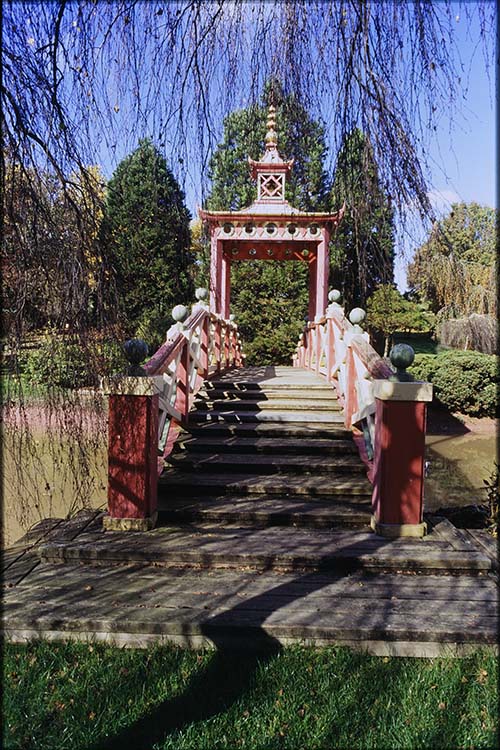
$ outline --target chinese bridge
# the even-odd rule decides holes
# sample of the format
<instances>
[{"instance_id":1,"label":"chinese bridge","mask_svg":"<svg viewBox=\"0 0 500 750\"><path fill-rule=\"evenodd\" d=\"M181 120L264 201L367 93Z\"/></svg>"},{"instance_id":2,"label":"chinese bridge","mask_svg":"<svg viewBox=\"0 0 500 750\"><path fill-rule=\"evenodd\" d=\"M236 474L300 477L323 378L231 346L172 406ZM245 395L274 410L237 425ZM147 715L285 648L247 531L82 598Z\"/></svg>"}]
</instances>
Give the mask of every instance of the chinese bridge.
<instances>
[{"instance_id":1,"label":"chinese bridge","mask_svg":"<svg viewBox=\"0 0 500 750\"><path fill-rule=\"evenodd\" d=\"M374 350L361 326L365 313L357 307L347 314L339 303L340 292L328 290L328 245L345 207L334 214L298 212L285 199L286 179L293 165L278 153L274 109L270 108L264 158L249 163L258 188L257 200L243 211L199 212L209 226L211 242L210 303L205 289L198 289L191 311L179 304L171 311L175 322L159 350L141 367L147 347L138 339L125 344L130 366L127 376L112 378L103 384L109 400L107 513L94 511L54 526L36 528L6 554L3 632L11 641L37 637L95 639L142 647L167 640L188 645L277 649L281 643L348 644L379 654L423 656L466 652L468 648L497 642L496 548L481 536L454 528L444 517L424 515L424 463L426 406L433 396L430 383L414 383L405 371L414 356L408 346L391 352L392 369ZM307 262L310 270L309 320L298 342L291 367L246 367L237 326L230 315L230 264L250 260Z\"/></svg>"}]
</instances>

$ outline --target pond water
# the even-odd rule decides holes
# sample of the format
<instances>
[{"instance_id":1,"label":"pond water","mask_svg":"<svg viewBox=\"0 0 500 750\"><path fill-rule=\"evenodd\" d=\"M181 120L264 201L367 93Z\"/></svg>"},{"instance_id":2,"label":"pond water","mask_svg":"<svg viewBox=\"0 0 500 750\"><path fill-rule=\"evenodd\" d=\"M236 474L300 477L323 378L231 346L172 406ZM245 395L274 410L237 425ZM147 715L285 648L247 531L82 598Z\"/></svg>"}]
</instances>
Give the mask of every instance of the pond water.
<instances>
[{"instance_id":1,"label":"pond water","mask_svg":"<svg viewBox=\"0 0 500 750\"><path fill-rule=\"evenodd\" d=\"M491 477L497 457L496 425L494 420L489 418L477 419L466 417L457 417L435 408L430 408L428 416L426 450L427 474L425 484L425 509L431 511L443 507L460 506L485 503L487 499L484 482Z\"/></svg>"},{"instance_id":2,"label":"pond water","mask_svg":"<svg viewBox=\"0 0 500 750\"><path fill-rule=\"evenodd\" d=\"M44 518L64 518L72 515L81 508L104 508L106 504L107 476L106 414L102 404L68 404L56 413L42 407L29 407L21 411L11 408L4 411L3 439L2 486L3 508L2 527L3 545L7 546L17 540L32 526Z\"/></svg>"},{"instance_id":3,"label":"pond water","mask_svg":"<svg viewBox=\"0 0 500 750\"><path fill-rule=\"evenodd\" d=\"M52 517L66 517L83 507L104 508L106 504L107 461L105 415L100 411L94 415L92 424L84 429L70 430L71 437L61 437L57 430L42 429L39 419L31 420L31 430L19 425L6 425L4 432L2 487L3 495L3 543L6 547L23 535L28 528L43 518ZM432 511L441 507L460 506L487 502L483 480L488 479L493 471L497 450L494 420L467 420L465 424L458 419L431 409L429 413L426 447L427 475L425 486L425 510Z\"/></svg>"}]
</instances>

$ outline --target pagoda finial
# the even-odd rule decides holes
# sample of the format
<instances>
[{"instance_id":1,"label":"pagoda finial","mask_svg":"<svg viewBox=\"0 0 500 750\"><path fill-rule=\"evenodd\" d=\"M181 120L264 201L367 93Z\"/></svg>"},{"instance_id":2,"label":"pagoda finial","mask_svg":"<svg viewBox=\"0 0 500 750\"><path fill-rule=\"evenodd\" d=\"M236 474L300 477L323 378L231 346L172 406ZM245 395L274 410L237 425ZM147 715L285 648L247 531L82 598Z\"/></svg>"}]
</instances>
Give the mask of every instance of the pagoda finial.
<instances>
[{"instance_id":1,"label":"pagoda finial","mask_svg":"<svg viewBox=\"0 0 500 750\"><path fill-rule=\"evenodd\" d=\"M277 134L275 128L276 123L275 116L276 110L273 104L269 105L269 110L267 122L267 132L265 138L266 150L277 150Z\"/></svg>"}]
</instances>

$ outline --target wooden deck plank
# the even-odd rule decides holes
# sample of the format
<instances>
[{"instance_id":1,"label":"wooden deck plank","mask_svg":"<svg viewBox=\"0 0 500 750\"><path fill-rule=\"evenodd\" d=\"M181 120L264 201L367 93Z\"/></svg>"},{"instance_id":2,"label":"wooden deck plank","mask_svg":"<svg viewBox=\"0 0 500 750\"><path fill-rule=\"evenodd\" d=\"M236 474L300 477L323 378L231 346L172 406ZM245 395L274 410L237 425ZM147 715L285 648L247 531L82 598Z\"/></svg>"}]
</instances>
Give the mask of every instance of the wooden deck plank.
<instances>
[{"instance_id":1,"label":"wooden deck plank","mask_svg":"<svg viewBox=\"0 0 500 750\"><path fill-rule=\"evenodd\" d=\"M108 575L99 572L79 569L61 572L59 576L40 576L39 571L34 571L29 585L20 585L13 599L14 603L30 606L37 602L57 601L62 598L92 601L99 600L108 602L108 606L127 602L134 606L144 602L147 606L188 607L202 606L212 609L223 604L227 607L244 606L247 601L252 608L256 599L270 609L282 607L286 604L296 602L298 607L326 609L334 607L348 611L357 601L370 602L377 608L383 604L398 607L403 600L408 607L418 613L424 603L427 611L431 608L439 612L444 608L449 612L473 611L478 608L495 615L498 596L494 586L479 588L474 586L454 588L452 583L448 588L414 587L400 581L392 585L374 585L370 582L347 582L344 578L326 584L315 576L309 576L300 585L296 581L270 577L256 581L251 578L236 581L230 576L216 580L194 575L179 578L170 571L165 575L146 579L135 571L128 575L119 569ZM9 602L7 597L6 603L7 611Z\"/></svg>"},{"instance_id":2,"label":"wooden deck plank","mask_svg":"<svg viewBox=\"0 0 500 750\"><path fill-rule=\"evenodd\" d=\"M490 557L494 569L498 569L499 563L499 554L498 539L495 538L485 530L469 529L464 532L468 535L476 546L481 549L484 553Z\"/></svg>"},{"instance_id":3,"label":"wooden deck plank","mask_svg":"<svg viewBox=\"0 0 500 750\"><path fill-rule=\"evenodd\" d=\"M17 585L35 568L40 564L40 559L38 555L30 549L21 556L2 573L2 588L7 589Z\"/></svg>"},{"instance_id":4,"label":"wooden deck plank","mask_svg":"<svg viewBox=\"0 0 500 750\"><path fill-rule=\"evenodd\" d=\"M331 613L335 616L343 612L355 617L362 612L374 614L407 614L409 619L419 619L424 601L426 615L441 614L447 617L476 615L497 617L497 599L491 591L484 598L468 599L452 599L415 596L398 596L393 592L382 597L362 596L360 591L346 592L324 587L314 590L298 592L283 584L257 592L248 590L207 592L202 589L192 591L176 590L167 582L157 582L141 589L137 580L127 582L120 579L121 586L113 587L110 580L106 582L95 580L91 585L85 576L78 581L72 581L65 577L57 587L40 587L19 589L15 598L15 608L24 605L32 612L39 606L47 613L64 603L71 607L77 604L91 611L110 613L116 609L145 609L159 608L178 610L180 618L184 609L198 609L217 613L235 609L269 613L279 611L284 614L301 611ZM5 612L9 615L9 598L5 603Z\"/></svg>"},{"instance_id":5,"label":"wooden deck plank","mask_svg":"<svg viewBox=\"0 0 500 750\"><path fill-rule=\"evenodd\" d=\"M103 567L78 563L61 565L56 568L50 563L42 563L30 576L29 588L60 588L61 575L69 585L79 586L82 582L87 585L110 586L116 591L117 582L122 581L125 586L137 586L140 591L145 587L163 586L173 591L200 592L207 594L236 591L246 596L271 590L279 594L286 585L286 590L299 596L318 590L350 597L361 598L369 597L382 598L394 595L407 598L427 597L436 599L479 600L497 597L496 583L488 576L401 575L388 573L381 575L356 571L345 575L318 573L302 575L287 573L264 574L260 571L215 569L211 570L197 570L156 567L141 563Z\"/></svg>"},{"instance_id":6,"label":"wooden deck plank","mask_svg":"<svg viewBox=\"0 0 500 750\"><path fill-rule=\"evenodd\" d=\"M373 534L354 531L331 531L295 529L292 535L285 529L278 527L263 529L205 527L201 530L200 525L180 531L174 527L159 528L152 532L134 534L91 532L81 534L75 542L57 542L40 545L39 552L42 560L122 561L126 562L143 561L200 565L204 566L237 565L266 568L283 567L293 570L303 567L322 568L345 564L376 568L466 570L490 570L492 565L490 558L475 550L459 551L450 548L449 542L412 539L384 540Z\"/></svg>"},{"instance_id":7,"label":"wooden deck plank","mask_svg":"<svg viewBox=\"0 0 500 750\"><path fill-rule=\"evenodd\" d=\"M159 607L148 609L116 609L111 616L97 608L90 612L88 607L74 607L74 612L70 616L62 603L59 609L48 614L40 608L40 615L36 609L24 617L13 615L6 624L9 629L33 628L39 631L56 629L138 633L179 634L215 634L241 630L272 635L283 635L299 639L306 638L333 638L338 637L355 639L382 638L387 640L450 641L484 643L496 643L497 633L497 617L477 614L465 615L428 614L422 613L418 620L405 614L385 612L375 613L366 608L355 616L353 612L316 612L304 611L290 612L282 610L270 613L245 610L241 609L218 613L195 609L183 609L181 618L178 611Z\"/></svg>"}]
</instances>

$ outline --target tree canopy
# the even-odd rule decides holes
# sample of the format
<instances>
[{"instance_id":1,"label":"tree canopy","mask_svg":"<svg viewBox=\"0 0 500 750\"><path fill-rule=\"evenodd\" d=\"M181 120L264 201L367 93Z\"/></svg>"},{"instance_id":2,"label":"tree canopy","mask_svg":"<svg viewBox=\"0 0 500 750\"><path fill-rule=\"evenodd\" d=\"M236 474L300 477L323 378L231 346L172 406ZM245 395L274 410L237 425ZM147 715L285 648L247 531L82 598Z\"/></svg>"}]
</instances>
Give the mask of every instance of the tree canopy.
<instances>
[{"instance_id":1,"label":"tree canopy","mask_svg":"<svg viewBox=\"0 0 500 750\"><path fill-rule=\"evenodd\" d=\"M494 59L496 5L492 2L397 2L390 0L368 3L363 0L296 0L287 3L210 1L114 0L98 3L93 0L51 0L46 2L7 0L2 5L2 80L1 84L2 172L4 181L10 159L24 174L25 183L35 183L50 175L65 203L68 223L79 228L83 206L71 198L73 175L92 183L87 165L102 164L107 174L146 136L168 154L175 154L178 178L209 185L208 164L222 131L223 119L232 111L257 105L265 81L280 79L286 96L292 96L323 122L330 155L337 154L348 134L360 128L371 145L381 184L397 209L414 206L423 214L432 214L427 194L428 152L425 147L442 118L453 121L467 85L466 62L459 53L458 32L463 26L477 29L487 65ZM79 277L82 257L74 253L65 256L69 277ZM39 186L31 190L33 210L45 215L45 197ZM88 305L86 295L75 295L74 317L86 318ZM33 264L43 266L42 243L32 245ZM92 245L93 263L99 265L102 256L98 247ZM16 306L18 316L27 308Z\"/></svg>"},{"instance_id":2,"label":"tree canopy","mask_svg":"<svg viewBox=\"0 0 500 750\"><path fill-rule=\"evenodd\" d=\"M457 203L452 205L449 215L434 223L428 238L416 251L413 262L408 266L408 282L420 298L428 303L433 312L440 313L440 317L451 318L476 313L480 314L496 312L496 248L497 212L492 208L474 203Z\"/></svg>"},{"instance_id":3,"label":"tree canopy","mask_svg":"<svg viewBox=\"0 0 500 750\"><path fill-rule=\"evenodd\" d=\"M170 322L170 310L177 304L190 301L192 290L189 267L192 260L189 251L189 213L184 204L184 195L161 153L150 140L142 140L137 149L120 163L107 186L107 198L101 240L111 257L119 293L119 310L128 335L140 335L150 343L161 344Z\"/></svg>"},{"instance_id":4,"label":"tree canopy","mask_svg":"<svg viewBox=\"0 0 500 750\"><path fill-rule=\"evenodd\" d=\"M333 206L346 202L345 214L333 239L331 251L331 265L334 285L342 291L344 303L348 309L356 305L364 306L367 299L379 284L390 284L393 280L394 242L394 214L390 199L383 189L379 179L378 168L369 139L358 128L347 135L338 156L331 195Z\"/></svg>"},{"instance_id":5,"label":"tree canopy","mask_svg":"<svg viewBox=\"0 0 500 750\"><path fill-rule=\"evenodd\" d=\"M384 337L384 349L383 356L388 356L394 334L398 332L428 331L432 326L428 317L417 303L407 299L391 284L383 284L378 286L367 301L367 325L376 332L380 332Z\"/></svg>"},{"instance_id":6,"label":"tree canopy","mask_svg":"<svg viewBox=\"0 0 500 750\"><path fill-rule=\"evenodd\" d=\"M451 118L467 84L458 45L458 29L476 17L487 64L493 60L496 13L494 2L397 2L390 0L368 3L363 0L297 0L285 3L182 0L178 2L120 0L98 3L93 0L53 0L49 2L7 0L3 5L3 56L2 109L4 140L22 163L38 164L45 161L64 182L71 171L112 158L117 162L134 147L140 137L150 135L189 164L200 162L203 173L221 131L221 120L231 111L257 102L265 81L273 77L282 81L285 92L294 95L327 124L330 152L337 153L347 134L360 127L371 143L382 178L400 207L411 203L424 212L430 212L426 181L426 143L442 117Z\"/></svg>"}]
</instances>

